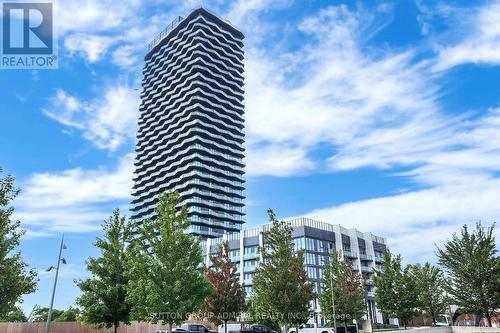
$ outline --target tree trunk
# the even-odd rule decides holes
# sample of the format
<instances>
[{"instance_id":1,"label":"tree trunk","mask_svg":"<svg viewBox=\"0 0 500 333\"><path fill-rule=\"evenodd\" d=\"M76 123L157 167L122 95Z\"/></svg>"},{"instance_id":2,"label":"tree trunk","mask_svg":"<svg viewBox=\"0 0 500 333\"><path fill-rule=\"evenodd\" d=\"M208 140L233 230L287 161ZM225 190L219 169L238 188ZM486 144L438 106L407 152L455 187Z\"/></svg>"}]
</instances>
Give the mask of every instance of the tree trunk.
<instances>
[{"instance_id":1,"label":"tree trunk","mask_svg":"<svg viewBox=\"0 0 500 333\"><path fill-rule=\"evenodd\" d=\"M224 332L227 333L227 320L224 320Z\"/></svg>"},{"instance_id":2,"label":"tree trunk","mask_svg":"<svg viewBox=\"0 0 500 333\"><path fill-rule=\"evenodd\" d=\"M113 332L114 330L114 333L117 333L118 326L119 325L115 322L113 326L114 328Z\"/></svg>"},{"instance_id":3,"label":"tree trunk","mask_svg":"<svg viewBox=\"0 0 500 333\"><path fill-rule=\"evenodd\" d=\"M474 317L474 326L480 326L480 322L481 320L482 314L475 314Z\"/></svg>"},{"instance_id":4,"label":"tree trunk","mask_svg":"<svg viewBox=\"0 0 500 333\"><path fill-rule=\"evenodd\" d=\"M172 333L172 323L168 323L169 331L169 333Z\"/></svg>"},{"instance_id":5,"label":"tree trunk","mask_svg":"<svg viewBox=\"0 0 500 333\"><path fill-rule=\"evenodd\" d=\"M488 327L492 327L492 324L491 317L487 312L486 315L485 314L487 320L488 326Z\"/></svg>"}]
</instances>

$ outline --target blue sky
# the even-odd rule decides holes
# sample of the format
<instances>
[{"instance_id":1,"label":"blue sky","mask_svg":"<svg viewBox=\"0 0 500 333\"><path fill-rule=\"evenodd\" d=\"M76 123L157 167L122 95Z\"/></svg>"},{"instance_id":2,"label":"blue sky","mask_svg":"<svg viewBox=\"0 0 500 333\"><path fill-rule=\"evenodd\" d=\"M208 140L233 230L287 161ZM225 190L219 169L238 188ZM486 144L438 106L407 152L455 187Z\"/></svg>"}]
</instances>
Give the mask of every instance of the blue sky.
<instances>
[{"instance_id":1,"label":"blue sky","mask_svg":"<svg viewBox=\"0 0 500 333\"><path fill-rule=\"evenodd\" d=\"M79 293L72 280L85 276L85 259L97 253L92 244L100 232L100 224L116 206L127 212L131 186L133 153L142 61L148 42L177 15L184 16L201 4L245 32L247 172L247 225L264 223L268 206L273 208L281 218L302 215L386 236L390 247L410 262L435 261L434 248L464 224L481 220L489 224L500 217L500 2L490 1L362 1L269 1L257 0L216 1L62 0L58 2L56 19L59 30L59 70L1 70L1 102L0 163L6 172L14 175L23 192L16 202L17 215L28 233L21 244L25 259L40 272L39 291L26 297L23 307L28 313L35 304L48 306L53 275L42 271L55 262L60 234L66 233L68 249L55 305L63 309L72 304Z\"/></svg>"}]
</instances>

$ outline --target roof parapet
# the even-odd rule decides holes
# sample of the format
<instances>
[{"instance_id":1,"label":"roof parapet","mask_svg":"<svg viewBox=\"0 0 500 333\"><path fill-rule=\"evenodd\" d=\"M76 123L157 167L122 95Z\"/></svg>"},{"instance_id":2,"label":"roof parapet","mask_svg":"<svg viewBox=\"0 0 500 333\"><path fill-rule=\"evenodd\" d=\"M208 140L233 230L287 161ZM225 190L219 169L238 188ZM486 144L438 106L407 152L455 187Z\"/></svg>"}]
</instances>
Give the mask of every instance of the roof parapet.
<instances>
[{"instance_id":1,"label":"roof parapet","mask_svg":"<svg viewBox=\"0 0 500 333\"><path fill-rule=\"evenodd\" d=\"M148 52L152 49L162 41L164 37L166 37L172 30L176 28L179 23L183 20L183 17L179 16L177 16L171 23L166 26L164 30L162 30L148 45Z\"/></svg>"}]
</instances>

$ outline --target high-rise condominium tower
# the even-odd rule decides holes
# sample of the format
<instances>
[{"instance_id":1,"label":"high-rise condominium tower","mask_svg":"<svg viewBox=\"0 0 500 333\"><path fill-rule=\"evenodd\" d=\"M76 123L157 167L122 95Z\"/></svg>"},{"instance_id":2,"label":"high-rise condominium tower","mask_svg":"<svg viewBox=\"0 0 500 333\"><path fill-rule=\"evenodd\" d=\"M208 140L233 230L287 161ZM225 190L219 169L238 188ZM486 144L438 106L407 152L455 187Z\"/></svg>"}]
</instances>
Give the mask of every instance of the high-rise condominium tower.
<instances>
[{"instance_id":1,"label":"high-rise condominium tower","mask_svg":"<svg viewBox=\"0 0 500 333\"><path fill-rule=\"evenodd\" d=\"M177 190L180 194L182 203L188 207L192 233L204 237L215 237L221 234L239 231L244 221L244 144L243 38L243 34L232 26L200 7L184 18L178 17L151 43L145 58L137 139L132 207L132 219L139 222L147 217L154 217L157 198L160 193Z\"/></svg>"}]
</instances>

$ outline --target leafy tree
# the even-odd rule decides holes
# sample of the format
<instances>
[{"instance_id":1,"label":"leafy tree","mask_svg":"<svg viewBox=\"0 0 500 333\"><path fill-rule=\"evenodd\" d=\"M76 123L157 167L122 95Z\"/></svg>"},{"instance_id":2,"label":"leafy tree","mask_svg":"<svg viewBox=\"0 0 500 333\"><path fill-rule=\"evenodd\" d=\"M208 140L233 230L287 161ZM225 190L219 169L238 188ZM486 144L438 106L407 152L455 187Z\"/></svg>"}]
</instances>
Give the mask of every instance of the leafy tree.
<instances>
[{"instance_id":1,"label":"leafy tree","mask_svg":"<svg viewBox=\"0 0 500 333\"><path fill-rule=\"evenodd\" d=\"M411 266L410 271L411 275L415 280L417 282L418 296L420 303L420 308L423 313L431 317L434 325L436 325L436 321L439 314L445 311L447 304L445 290L444 291L445 281L442 272L438 267L434 266L427 262L423 266L419 264Z\"/></svg>"},{"instance_id":2,"label":"leafy tree","mask_svg":"<svg viewBox=\"0 0 500 333\"><path fill-rule=\"evenodd\" d=\"M387 316L398 318L406 328L408 321L413 318L418 314L418 309L421 305L418 296L417 283L410 273L410 265L403 269L401 266L401 255L394 256L386 249L382 262L382 270L375 270L374 283L376 287L375 294L377 304L382 312Z\"/></svg>"},{"instance_id":3,"label":"leafy tree","mask_svg":"<svg viewBox=\"0 0 500 333\"><path fill-rule=\"evenodd\" d=\"M45 322L48 320L48 316L49 308L47 307L36 307L33 311L32 315L31 316L31 320L35 322ZM64 313L64 310L52 309L52 312L51 321L56 321L59 316Z\"/></svg>"},{"instance_id":4,"label":"leafy tree","mask_svg":"<svg viewBox=\"0 0 500 333\"><path fill-rule=\"evenodd\" d=\"M79 314L79 310L76 308L71 307L67 310L52 309L51 322L70 322L77 321L77 317ZM46 322L48 318L49 307L41 307L37 306L33 311L31 315L30 321L37 322Z\"/></svg>"},{"instance_id":5,"label":"leafy tree","mask_svg":"<svg viewBox=\"0 0 500 333\"><path fill-rule=\"evenodd\" d=\"M203 258L198 240L192 235L188 233L189 222L187 214L187 208L176 209L180 199L179 193L160 194L156 211L157 217L153 219L147 219L137 226L136 232L138 236L132 244L129 261L130 265L130 272L127 301L132 305L131 315L133 319L155 322L160 319L164 324L168 324L171 333L173 324L179 324L191 314L200 310L204 300L211 292L211 287L204 273Z\"/></svg>"},{"instance_id":6,"label":"leafy tree","mask_svg":"<svg viewBox=\"0 0 500 333\"><path fill-rule=\"evenodd\" d=\"M276 316L267 316L267 308L264 308L262 304L258 302L253 301L254 296L250 296L248 300L246 305L245 320L251 323L254 323L264 325L273 330L279 332L281 328Z\"/></svg>"},{"instance_id":7,"label":"leafy tree","mask_svg":"<svg viewBox=\"0 0 500 333\"><path fill-rule=\"evenodd\" d=\"M494 225L485 229L478 222L475 229L471 233L465 224L461 230L460 235L453 234L452 239L447 241L442 248L438 248L437 254L440 264L444 269L449 281L445 286L454 304L458 305L465 313L473 313L480 317L485 317L491 327L491 317L500 306L500 257L498 257L493 234Z\"/></svg>"},{"instance_id":8,"label":"leafy tree","mask_svg":"<svg viewBox=\"0 0 500 333\"><path fill-rule=\"evenodd\" d=\"M0 322L27 322L27 318L26 316L20 307L16 306L10 312L3 316L0 316Z\"/></svg>"},{"instance_id":9,"label":"leafy tree","mask_svg":"<svg viewBox=\"0 0 500 333\"><path fill-rule=\"evenodd\" d=\"M69 308L58 315L53 321L60 322L72 322L77 321L77 317L78 317L80 313L79 309L70 306Z\"/></svg>"},{"instance_id":10,"label":"leafy tree","mask_svg":"<svg viewBox=\"0 0 500 333\"><path fill-rule=\"evenodd\" d=\"M365 293L362 282L361 276L352 271L351 264L343 259L340 254L334 252L331 256L329 265L324 269L322 280L322 289L319 295L319 301L323 317L333 320L332 290L335 304L336 319L338 318L344 323L344 327L354 319L361 319L365 313Z\"/></svg>"},{"instance_id":11,"label":"leafy tree","mask_svg":"<svg viewBox=\"0 0 500 333\"><path fill-rule=\"evenodd\" d=\"M289 326L297 326L308 321L310 314L310 303L313 298L312 286L307 280L307 276L304 267L304 256L303 251L294 251L291 226L283 221L278 221L273 211L268 209L269 218L271 225L270 229L262 233L265 246L259 249L263 259L256 271L253 281L254 293L252 297L252 305L257 310L253 311L258 315L257 311L262 311L262 315L276 316L276 321L280 326L284 326L286 333Z\"/></svg>"},{"instance_id":12,"label":"leafy tree","mask_svg":"<svg viewBox=\"0 0 500 333\"><path fill-rule=\"evenodd\" d=\"M14 209L11 205L12 200L19 194L19 190L14 187L14 179L10 175L0 179L0 316L5 316L15 309L15 304L22 302L22 295L31 293L35 291L37 282L35 270L29 269L27 264L23 260L20 252L16 250L20 243L20 238L24 235L25 231L19 231L20 221L13 221L12 216ZM0 176L3 170L0 167Z\"/></svg>"},{"instance_id":13,"label":"leafy tree","mask_svg":"<svg viewBox=\"0 0 500 333\"><path fill-rule=\"evenodd\" d=\"M79 319L85 323L94 325L98 327L114 328L115 333L121 322L129 323L130 306L126 300L128 279L126 261L127 245L131 238L131 227L124 216L120 216L120 212L117 208L111 217L103 223L104 239L97 238L95 244L100 250L101 256L97 258L89 258L87 264L87 268L91 275L88 279L76 281L82 293L77 302L81 309L81 314Z\"/></svg>"},{"instance_id":14,"label":"leafy tree","mask_svg":"<svg viewBox=\"0 0 500 333\"><path fill-rule=\"evenodd\" d=\"M227 333L227 322L230 320L234 321L244 309L245 303L245 292L239 281L235 263L231 261L229 254L229 246L228 242L224 242L215 255L211 255L210 259L212 266L206 269L207 277L212 286L213 290L211 294L206 298L204 304L205 312L210 314L209 320L216 325L224 323L225 331Z\"/></svg>"}]
</instances>

